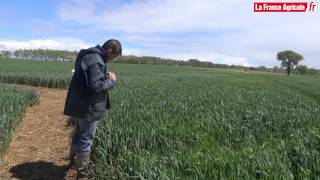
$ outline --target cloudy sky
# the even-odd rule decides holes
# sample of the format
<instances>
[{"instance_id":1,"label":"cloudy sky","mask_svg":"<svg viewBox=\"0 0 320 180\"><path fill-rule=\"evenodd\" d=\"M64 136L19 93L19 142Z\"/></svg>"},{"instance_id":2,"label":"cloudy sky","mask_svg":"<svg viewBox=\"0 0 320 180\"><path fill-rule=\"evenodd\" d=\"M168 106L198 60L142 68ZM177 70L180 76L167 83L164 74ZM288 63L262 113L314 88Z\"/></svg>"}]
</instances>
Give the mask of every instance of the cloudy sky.
<instances>
[{"instance_id":1,"label":"cloudy sky","mask_svg":"<svg viewBox=\"0 0 320 180\"><path fill-rule=\"evenodd\" d=\"M100 44L110 38L117 38L123 43L124 54L137 55L146 55L185 60L192 58L219 63L252 66L265 66L272 67L280 64L276 61L276 53L283 50L291 49L303 55L305 59L303 63L310 67L320 68L320 11L313 13L253 13L253 1L233 0L44 0L1 0L0 7L0 49L41 48L76 50Z\"/></svg>"}]
</instances>

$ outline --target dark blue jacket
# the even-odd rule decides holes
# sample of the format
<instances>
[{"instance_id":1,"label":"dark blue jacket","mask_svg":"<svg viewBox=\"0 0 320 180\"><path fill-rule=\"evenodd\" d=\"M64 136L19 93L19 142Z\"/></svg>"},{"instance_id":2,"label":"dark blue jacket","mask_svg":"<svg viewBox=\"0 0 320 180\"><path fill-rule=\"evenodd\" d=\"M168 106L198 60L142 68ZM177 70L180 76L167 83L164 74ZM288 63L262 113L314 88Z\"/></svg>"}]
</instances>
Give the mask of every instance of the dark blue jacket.
<instances>
[{"instance_id":1,"label":"dark blue jacket","mask_svg":"<svg viewBox=\"0 0 320 180\"><path fill-rule=\"evenodd\" d=\"M106 110L110 108L110 102L108 92L108 90L115 86L115 81L110 79L105 76L106 71L106 64L105 60L107 56L106 52L101 46L97 45L98 46L87 49L84 49L80 51L77 57L75 65L75 71L72 78L69 88L65 104L64 113L66 115L83 119L86 119L90 121L99 120L104 117Z\"/></svg>"}]
</instances>

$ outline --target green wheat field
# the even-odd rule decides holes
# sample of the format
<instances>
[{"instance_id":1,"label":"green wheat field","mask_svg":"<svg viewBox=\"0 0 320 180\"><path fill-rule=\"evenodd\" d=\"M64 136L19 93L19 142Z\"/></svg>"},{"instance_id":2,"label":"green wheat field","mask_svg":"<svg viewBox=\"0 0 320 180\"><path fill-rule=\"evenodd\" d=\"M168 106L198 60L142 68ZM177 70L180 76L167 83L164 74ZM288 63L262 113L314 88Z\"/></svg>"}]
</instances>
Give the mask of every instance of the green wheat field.
<instances>
[{"instance_id":1,"label":"green wheat field","mask_svg":"<svg viewBox=\"0 0 320 180\"><path fill-rule=\"evenodd\" d=\"M110 91L111 101L111 108L104 120L99 123L95 141L92 162L90 168L94 175L93 179L179 179L183 180L194 179L316 179L320 177L320 77L308 75L293 75L289 77L284 74L277 74L225 69L185 67L180 66L148 65L110 64L107 69L116 73L118 81L116 87ZM46 87L67 89L71 76L74 63L0 60L0 82L7 83L19 83ZM13 111L7 110L10 103L4 103L3 99L8 99L13 93L8 91L6 85L0 84L0 105L0 128L8 126L4 121L8 121ZM18 98L11 98L12 103ZM0 141L3 135L0 131Z\"/></svg>"}]
</instances>

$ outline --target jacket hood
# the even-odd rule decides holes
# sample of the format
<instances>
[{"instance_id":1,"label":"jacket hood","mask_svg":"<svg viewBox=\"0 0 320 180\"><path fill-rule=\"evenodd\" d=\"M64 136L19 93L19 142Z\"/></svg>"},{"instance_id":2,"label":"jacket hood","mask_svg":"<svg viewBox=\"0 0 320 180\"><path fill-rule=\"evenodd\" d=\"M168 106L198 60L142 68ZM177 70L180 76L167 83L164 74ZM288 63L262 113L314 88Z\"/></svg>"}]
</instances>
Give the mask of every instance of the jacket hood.
<instances>
[{"instance_id":1,"label":"jacket hood","mask_svg":"<svg viewBox=\"0 0 320 180\"><path fill-rule=\"evenodd\" d=\"M99 55L103 58L104 62L107 58L107 52L99 45L97 45L97 46L86 49L84 49L80 50L79 55L78 55L80 58L84 56L85 55L92 53L96 53L101 54Z\"/></svg>"}]
</instances>

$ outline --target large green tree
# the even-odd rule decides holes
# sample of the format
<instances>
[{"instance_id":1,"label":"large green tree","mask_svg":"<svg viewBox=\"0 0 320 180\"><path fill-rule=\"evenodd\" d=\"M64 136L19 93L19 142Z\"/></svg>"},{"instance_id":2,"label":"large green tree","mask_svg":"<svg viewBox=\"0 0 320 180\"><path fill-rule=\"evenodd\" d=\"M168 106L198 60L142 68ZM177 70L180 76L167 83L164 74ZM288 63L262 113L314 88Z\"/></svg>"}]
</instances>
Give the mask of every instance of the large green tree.
<instances>
[{"instance_id":1,"label":"large green tree","mask_svg":"<svg viewBox=\"0 0 320 180\"><path fill-rule=\"evenodd\" d=\"M281 66L287 69L287 72L289 76L291 72L294 68L294 67L298 65L299 61L303 60L303 56L291 50L284 50L286 51L278 52L277 57L278 60L281 61Z\"/></svg>"}]
</instances>

